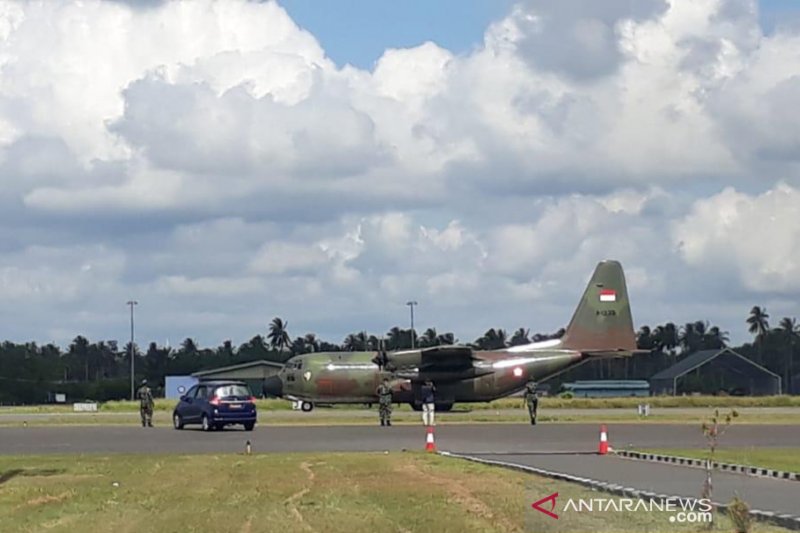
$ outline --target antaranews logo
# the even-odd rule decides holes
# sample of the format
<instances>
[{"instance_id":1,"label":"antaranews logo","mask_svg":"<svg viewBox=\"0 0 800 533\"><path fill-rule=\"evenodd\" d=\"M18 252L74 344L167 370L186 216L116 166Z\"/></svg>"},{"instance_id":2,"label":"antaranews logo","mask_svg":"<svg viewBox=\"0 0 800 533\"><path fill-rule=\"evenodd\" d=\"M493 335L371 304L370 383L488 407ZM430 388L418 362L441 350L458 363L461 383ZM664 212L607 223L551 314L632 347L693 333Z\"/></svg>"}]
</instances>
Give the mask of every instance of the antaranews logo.
<instances>
[{"instance_id":1,"label":"antaranews logo","mask_svg":"<svg viewBox=\"0 0 800 533\"><path fill-rule=\"evenodd\" d=\"M711 514L713 507L709 499L699 499L674 497L662 498L569 498L562 507L557 509L557 500L559 493L555 492L532 503L531 508L553 519L559 519L560 515L556 511L563 515L568 512L586 512L591 513L626 512L669 513L668 520L671 523L709 523L713 520Z\"/></svg>"},{"instance_id":2,"label":"antaranews logo","mask_svg":"<svg viewBox=\"0 0 800 533\"><path fill-rule=\"evenodd\" d=\"M533 503L532 503L531 507L536 510L543 513L552 518L557 519L559 518L558 515L553 512L556 506L556 500L558 496L558 492L549 495ZM550 502L550 510L541 507L545 502Z\"/></svg>"}]
</instances>

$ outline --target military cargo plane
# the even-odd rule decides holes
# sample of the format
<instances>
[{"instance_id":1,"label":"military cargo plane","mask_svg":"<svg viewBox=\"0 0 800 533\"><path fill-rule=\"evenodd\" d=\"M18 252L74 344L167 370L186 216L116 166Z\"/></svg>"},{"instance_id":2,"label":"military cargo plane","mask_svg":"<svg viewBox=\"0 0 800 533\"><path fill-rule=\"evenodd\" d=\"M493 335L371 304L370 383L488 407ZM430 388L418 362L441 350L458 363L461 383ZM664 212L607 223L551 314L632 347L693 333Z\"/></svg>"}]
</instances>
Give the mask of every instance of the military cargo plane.
<instances>
[{"instance_id":1,"label":"military cargo plane","mask_svg":"<svg viewBox=\"0 0 800 533\"><path fill-rule=\"evenodd\" d=\"M637 349L623 269L618 261L604 261L598 264L570 322L561 338L490 351L477 351L468 346L453 345L389 352L325 352L304 354L290 358L278 375L267 378L263 385L265 394L300 402L303 411L311 411L315 403L334 404L342 403L369 404L377 402L376 388L384 378L389 378L395 402L411 404L416 409L420 408L420 387L427 380L432 380L436 386L436 410L448 411L455 402L487 402L520 391L529 380L541 381L594 358L621 357L631 356Z\"/></svg>"}]
</instances>

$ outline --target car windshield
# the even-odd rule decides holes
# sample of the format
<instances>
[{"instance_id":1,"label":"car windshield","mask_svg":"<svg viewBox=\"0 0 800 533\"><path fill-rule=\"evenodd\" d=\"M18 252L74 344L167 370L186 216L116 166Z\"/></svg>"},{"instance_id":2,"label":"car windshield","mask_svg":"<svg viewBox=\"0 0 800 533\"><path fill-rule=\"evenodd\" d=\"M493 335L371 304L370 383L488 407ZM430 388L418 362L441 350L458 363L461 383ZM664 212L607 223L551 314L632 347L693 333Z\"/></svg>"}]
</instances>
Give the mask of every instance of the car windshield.
<instances>
[{"instance_id":1,"label":"car windshield","mask_svg":"<svg viewBox=\"0 0 800 533\"><path fill-rule=\"evenodd\" d=\"M242 385L226 385L218 387L215 391L215 395L220 398L237 397L244 397L248 398L252 395L249 390L246 386Z\"/></svg>"}]
</instances>

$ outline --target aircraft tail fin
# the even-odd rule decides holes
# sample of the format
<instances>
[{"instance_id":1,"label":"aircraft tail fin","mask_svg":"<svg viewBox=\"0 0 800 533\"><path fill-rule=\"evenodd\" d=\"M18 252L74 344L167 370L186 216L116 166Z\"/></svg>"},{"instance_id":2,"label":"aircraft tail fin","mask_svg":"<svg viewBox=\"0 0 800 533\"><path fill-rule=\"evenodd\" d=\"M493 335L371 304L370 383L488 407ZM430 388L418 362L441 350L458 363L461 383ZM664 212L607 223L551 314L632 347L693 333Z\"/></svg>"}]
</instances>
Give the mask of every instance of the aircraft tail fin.
<instances>
[{"instance_id":1,"label":"aircraft tail fin","mask_svg":"<svg viewBox=\"0 0 800 533\"><path fill-rule=\"evenodd\" d=\"M620 262L608 260L598 264L578 306L562 338L562 344L565 348L577 350L592 356L611 356L630 355L637 351L636 342L624 273Z\"/></svg>"}]
</instances>

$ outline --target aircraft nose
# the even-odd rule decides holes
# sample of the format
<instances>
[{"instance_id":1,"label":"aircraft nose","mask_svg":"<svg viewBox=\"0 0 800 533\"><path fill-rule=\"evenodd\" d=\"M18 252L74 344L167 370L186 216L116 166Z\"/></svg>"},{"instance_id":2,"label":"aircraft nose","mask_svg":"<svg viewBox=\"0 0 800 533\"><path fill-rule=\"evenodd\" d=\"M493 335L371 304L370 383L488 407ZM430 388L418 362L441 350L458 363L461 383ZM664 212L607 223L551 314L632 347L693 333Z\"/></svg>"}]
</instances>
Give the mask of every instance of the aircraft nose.
<instances>
[{"instance_id":1,"label":"aircraft nose","mask_svg":"<svg viewBox=\"0 0 800 533\"><path fill-rule=\"evenodd\" d=\"M262 391L265 396L282 397L283 381L277 376L268 376L264 381L262 385Z\"/></svg>"}]
</instances>

